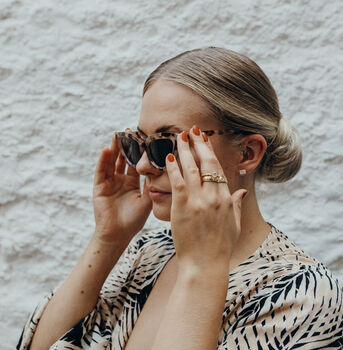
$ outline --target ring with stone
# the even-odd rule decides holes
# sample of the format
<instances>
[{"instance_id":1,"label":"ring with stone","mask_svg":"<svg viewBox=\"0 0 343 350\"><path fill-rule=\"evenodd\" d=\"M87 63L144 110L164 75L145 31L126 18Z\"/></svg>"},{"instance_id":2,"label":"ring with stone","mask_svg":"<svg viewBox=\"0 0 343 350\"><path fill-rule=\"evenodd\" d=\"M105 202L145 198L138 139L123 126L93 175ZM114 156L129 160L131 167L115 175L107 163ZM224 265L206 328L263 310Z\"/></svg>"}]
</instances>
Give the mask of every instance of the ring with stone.
<instances>
[{"instance_id":1,"label":"ring with stone","mask_svg":"<svg viewBox=\"0 0 343 350\"><path fill-rule=\"evenodd\" d=\"M227 183L227 178L223 175L218 174L216 171L211 172L213 173L205 173L201 175L201 181L204 182L210 182L223 183Z\"/></svg>"}]
</instances>

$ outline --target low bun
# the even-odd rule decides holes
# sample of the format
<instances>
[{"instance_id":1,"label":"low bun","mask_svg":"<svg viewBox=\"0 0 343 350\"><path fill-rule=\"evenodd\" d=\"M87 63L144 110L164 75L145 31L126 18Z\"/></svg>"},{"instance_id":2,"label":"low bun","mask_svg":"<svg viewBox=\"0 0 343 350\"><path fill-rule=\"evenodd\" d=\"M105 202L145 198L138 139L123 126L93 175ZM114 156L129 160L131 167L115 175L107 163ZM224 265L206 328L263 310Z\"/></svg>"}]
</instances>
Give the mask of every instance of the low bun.
<instances>
[{"instance_id":1,"label":"low bun","mask_svg":"<svg viewBox=\"0 0 343 350\"><path fill-rule=\"evenodd\" d=\"M284 182L292 178L297 174L301 167L302 161L301 139L297 131L286 118L282 117L281 116L275 137L268 145L264 156L260 164L258 171L258 177L262 178L271 182L279 183Z\"/></svg>"}]
</instances>

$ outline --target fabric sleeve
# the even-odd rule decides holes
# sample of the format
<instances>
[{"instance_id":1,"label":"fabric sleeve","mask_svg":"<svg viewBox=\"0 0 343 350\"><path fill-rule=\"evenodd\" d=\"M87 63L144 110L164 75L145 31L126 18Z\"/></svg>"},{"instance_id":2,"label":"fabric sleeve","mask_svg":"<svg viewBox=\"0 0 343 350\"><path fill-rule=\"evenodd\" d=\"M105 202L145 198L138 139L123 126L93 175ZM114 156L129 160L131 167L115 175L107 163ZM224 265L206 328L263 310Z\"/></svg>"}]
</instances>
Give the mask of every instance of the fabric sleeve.
<instances>
[{"instance_id":1,"label":"fabric sleeve","mask_svg":"<svg viewBox=\"0 0 343 350\"><path fill-rule=\"evenodd\" d=\"M121 310L127 291L126 285L129 283L130 275L137 257L139 249L139 240L136 235L126 248L118 261L107 278L99 294L97 301L93 310L70 329L50 347L50 350L65 349L84 349L89 348L92 342L99 344L95 348L104 349L111 338L111 332ZM52 297L63 283L63 281L46 295L42 299L31 313L23 328L20 338L16 347L17 350L29 350L31 342L41 316Z\"/></svg>"},{"instance_id":2,"label":"fabric sleeve","mask_svg":"<svg viewBox=\"0 0 343 350\"><path fill-rule=\"evenodd\" d=\"M221 350L226 349L288 349L343 349L343 289L338 280L334 278L329 270L316 267L304 266L299 271L288 273L279 277L267 284L253 297L249 299L237 316L236 320L227 330L224 341L216 348Z\"/></svg>"}]
</instances>

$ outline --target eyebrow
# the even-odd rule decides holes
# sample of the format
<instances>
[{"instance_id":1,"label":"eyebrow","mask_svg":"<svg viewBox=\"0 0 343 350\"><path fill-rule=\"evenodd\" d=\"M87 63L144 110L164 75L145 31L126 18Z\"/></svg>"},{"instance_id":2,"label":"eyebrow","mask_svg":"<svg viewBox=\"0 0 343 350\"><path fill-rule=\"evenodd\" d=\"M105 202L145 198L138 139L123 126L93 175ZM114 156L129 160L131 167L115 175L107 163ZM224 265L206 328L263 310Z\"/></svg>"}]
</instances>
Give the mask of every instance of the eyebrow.
<instances>
[{"instance_id":1,"label":"eyebrow","mask_svg":"<svg viewBox=\"0 0 343 350\"><path fill-rule=\"evenodd\" d=\"M157 129L156 129L154 133L166 132L167 131L171 129L173 129L178 132L179 132L183 131L178 127L175 125L166 125L161 127ZM137 126L137 130L141 133L146 136L149 136L146 134Z\"/></svg>"}]
</instances>

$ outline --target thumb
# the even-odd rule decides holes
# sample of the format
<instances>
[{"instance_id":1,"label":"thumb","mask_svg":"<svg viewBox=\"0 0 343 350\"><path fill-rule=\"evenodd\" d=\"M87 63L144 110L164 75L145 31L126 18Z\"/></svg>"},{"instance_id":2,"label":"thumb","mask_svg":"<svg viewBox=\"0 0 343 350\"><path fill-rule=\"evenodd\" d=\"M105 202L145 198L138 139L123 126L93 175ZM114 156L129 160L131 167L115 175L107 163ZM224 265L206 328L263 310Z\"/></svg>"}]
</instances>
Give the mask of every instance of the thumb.
<instances>
[{"instance_id":1,"label":"thumb","mask_svg":"<svg viewBox=\"0 0 343 350\"><path fill-rule=\"evenodd\" d=\"M247 195L248 191L249 190L243 189L239 189L241 190L238 190L232 195L233 207L235 219L238 226L239 227L240 227L241 213L241 205L244 197Z\"/></svg>"}]
</instances>

